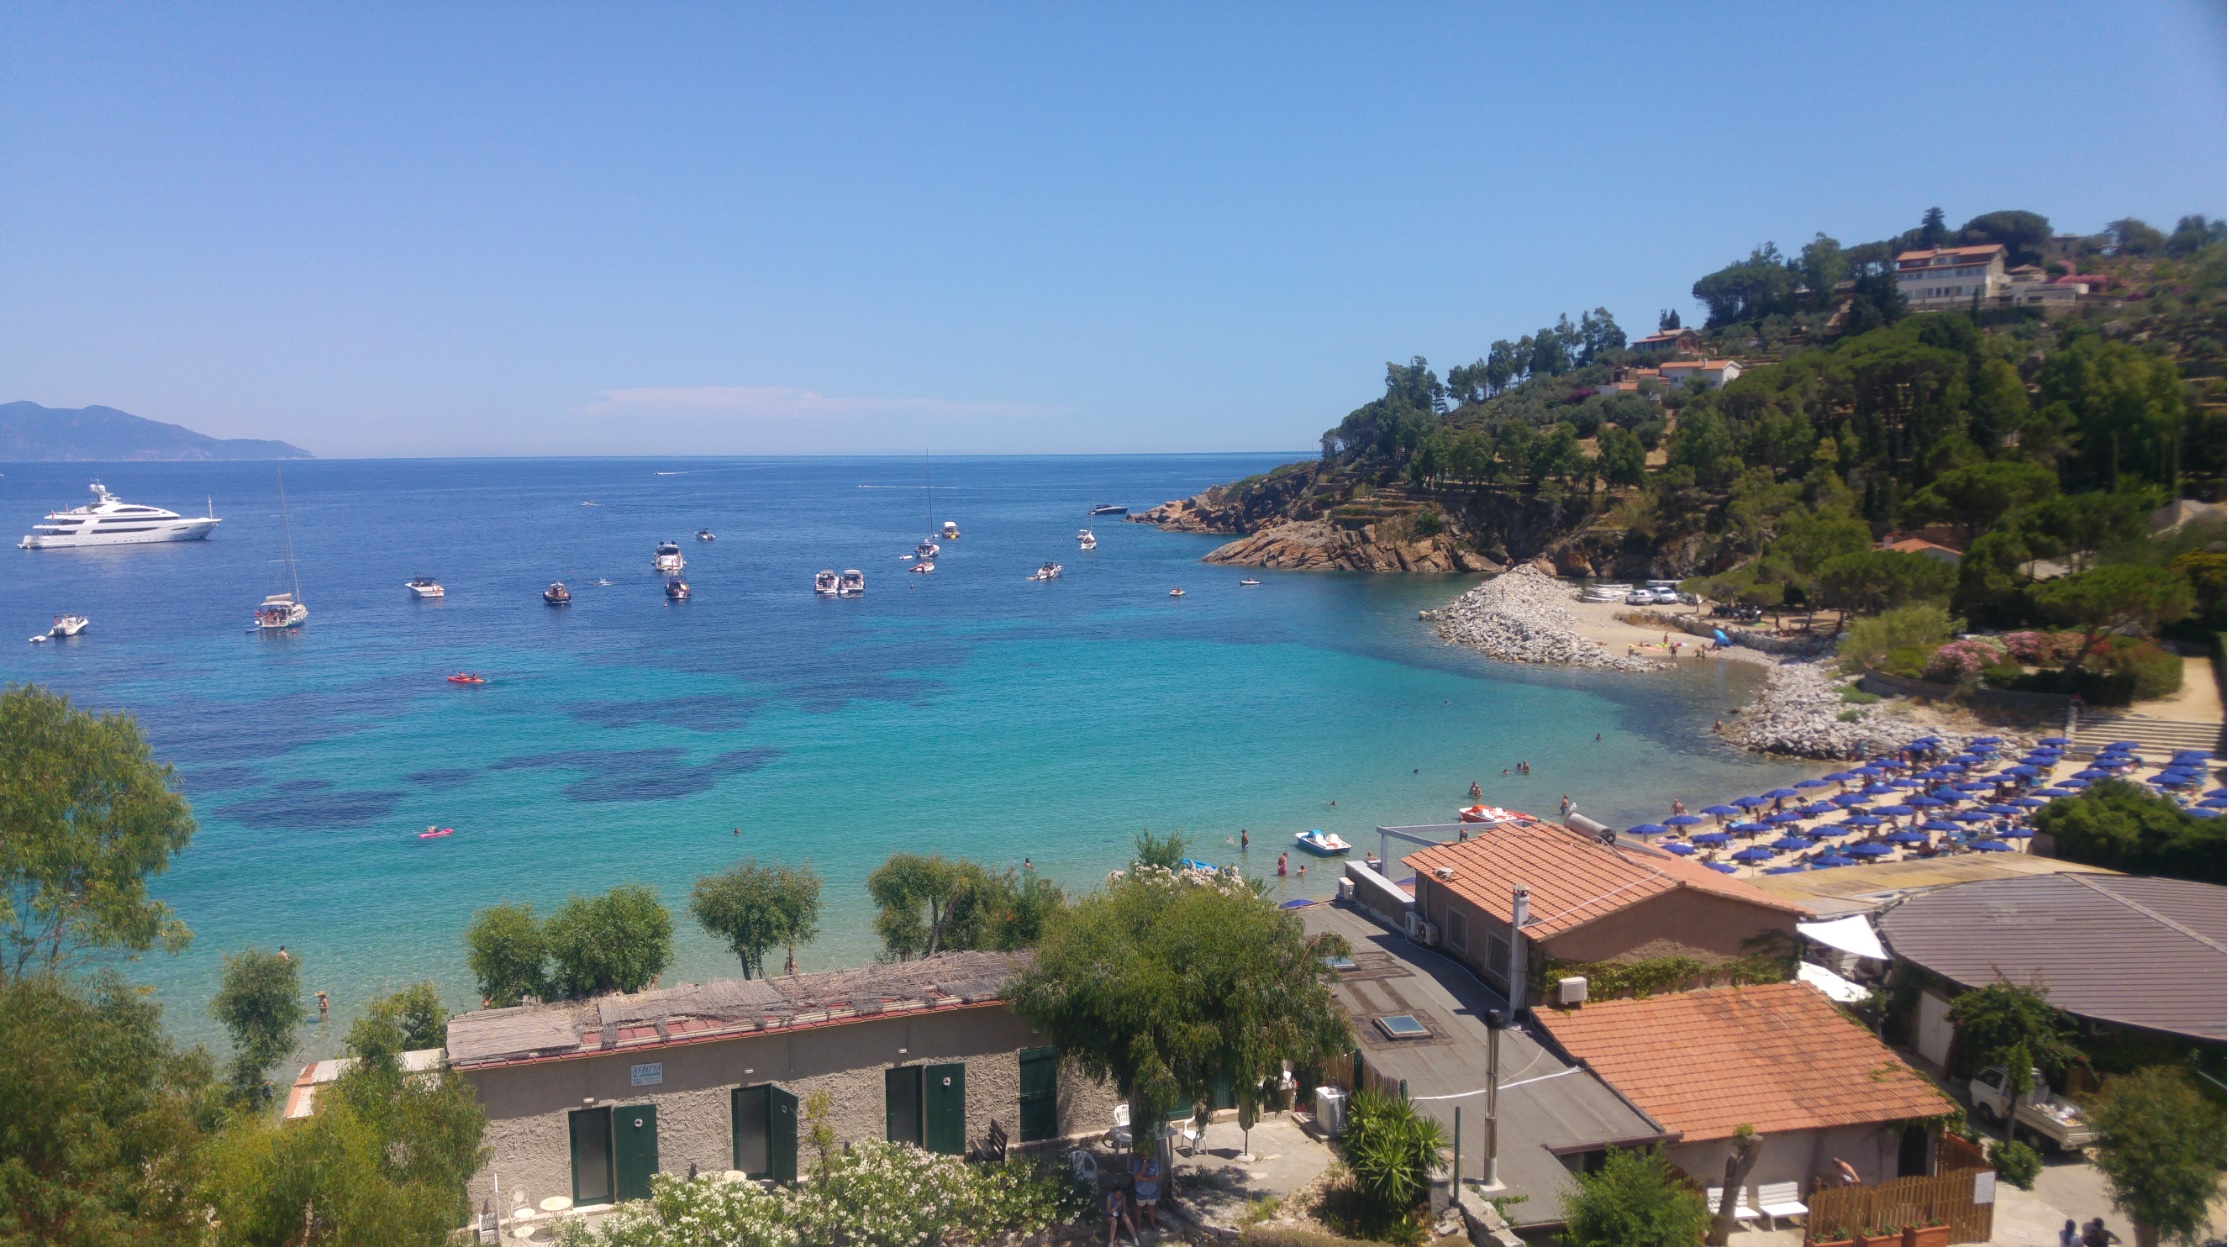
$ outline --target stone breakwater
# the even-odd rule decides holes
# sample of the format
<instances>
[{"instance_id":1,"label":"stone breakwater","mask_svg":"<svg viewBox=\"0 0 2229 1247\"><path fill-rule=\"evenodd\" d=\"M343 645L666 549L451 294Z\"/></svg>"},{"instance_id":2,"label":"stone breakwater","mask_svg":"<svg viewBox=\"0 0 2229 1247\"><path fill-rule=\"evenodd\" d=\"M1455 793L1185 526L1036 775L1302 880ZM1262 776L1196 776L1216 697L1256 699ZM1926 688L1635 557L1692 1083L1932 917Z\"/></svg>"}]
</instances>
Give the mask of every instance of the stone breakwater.
<instances>
[{"instance_id":1,"label":"stone breakwater","mask_svg":"<svg viewBox=\"0 0 2229 1247\"><path fill-rule=\"evenodd\" d=\"M1852 759L1862 757L1869 742L1887 746L1866 708L1854 707L1842 700L1841 686L1824 663L1790 662L1773 667L1763 687L1727 732L1731 741L1752 751L1822 759Z\"/></svg>"},{"instance_id":2,"label":"stone breakwater","mask_svg":"<svg viewBox=\"0 0 2229 1247\"><path fill-rule=\"evenodd\" d=\"M1572 597L1569 585L1528 564L1479 585L1442 609L1426 613L1443 639L1506 661L1581 666L1630 671L1660 670L1667 665L1656 661L1615 655L1578 632L1575 619L1564 605Z\"/></svg>"}]
</instances>

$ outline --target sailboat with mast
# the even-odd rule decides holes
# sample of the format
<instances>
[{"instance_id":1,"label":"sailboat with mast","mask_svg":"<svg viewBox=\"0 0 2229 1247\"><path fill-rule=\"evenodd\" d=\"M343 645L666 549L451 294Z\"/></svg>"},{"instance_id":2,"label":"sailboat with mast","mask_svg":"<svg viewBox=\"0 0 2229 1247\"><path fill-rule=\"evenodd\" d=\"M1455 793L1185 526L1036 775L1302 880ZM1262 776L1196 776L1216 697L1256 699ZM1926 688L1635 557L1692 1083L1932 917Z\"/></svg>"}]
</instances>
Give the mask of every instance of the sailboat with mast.
<instances>
[{"instance_id":1,"label":"sailboat with mast","mask_svg":"<svg viewBox=\"0 0 2229 1247\"><path fill-rule=\"evenodd\" d=\"M302 600L283 486L283 469L278 473L278 487L289 587L287 591L268 595L255 612L255 628L260 634L271 634L296 629L307 619L309 612Z\"/></svg>"},{"instance_id":2,"label":"sailboat with mast","mask_svg":"<svg viewBox=\"0 0 2229 1247\"><path fill-rule=\"evenodd\" d=\"M925 451L924 463L926 536L914 549L916 561L908 570L914 573L932 573L935 569L935 559L941 552L941 547L936 543L933 500L933 477L931 473L929 458Z\"/></svg>"}]
</instances>

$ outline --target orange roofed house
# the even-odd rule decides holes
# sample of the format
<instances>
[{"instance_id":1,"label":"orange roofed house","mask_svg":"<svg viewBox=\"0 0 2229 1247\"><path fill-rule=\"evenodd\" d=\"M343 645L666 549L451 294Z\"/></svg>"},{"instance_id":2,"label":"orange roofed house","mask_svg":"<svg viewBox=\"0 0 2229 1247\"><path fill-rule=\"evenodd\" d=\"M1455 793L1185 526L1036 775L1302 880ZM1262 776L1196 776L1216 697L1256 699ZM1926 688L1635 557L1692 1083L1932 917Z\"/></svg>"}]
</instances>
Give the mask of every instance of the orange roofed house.
<instances>
[{"instance_id":1,"label":"orange roofed house","mask_svg":"<svg viewBox=\"0 0 2229 1247\"><path fill-rule=\"evenodd\" d=\"M1521 1008L1530 998L1523 986L1548 965L1687 956L1711 966L1755 954L1769 946L1792 948L1800 907L1696 863L1643 847L1609 844L1559 825L1535 821L1503 825L1465 841L1426 848L1404 859L1416 874L1415 907L1443 951L1467 964ZM1511 946L1514 892L1526 889L1522 938ZM1509 991L1514 977L1521 990Z\"/></svg>"},{"instance_id":2,"label":"orange roofed house","mask_svg":"<svg viewBox=\"0 0 2229 1247\"><path fill-rule=\"evenodd\" d=\"M1763 1138L1763 1150L1744 1185L1793 1182L1808 1192L1814 1178L1833 1181L1837 1160L1847 1163L1865 1183L1930 1172L1933 1132L1928 1125L1956 1106L1927 1079L1809 984L1794 982L1708 989L1645 999L1592 1003L1570 1009L1541 1009L1534 1019L1556 1045L1675 1137L1666 1155L1699 1183L1720 1183L1736 1129L1746 1125Z\"/></svg>"}]
</instances>

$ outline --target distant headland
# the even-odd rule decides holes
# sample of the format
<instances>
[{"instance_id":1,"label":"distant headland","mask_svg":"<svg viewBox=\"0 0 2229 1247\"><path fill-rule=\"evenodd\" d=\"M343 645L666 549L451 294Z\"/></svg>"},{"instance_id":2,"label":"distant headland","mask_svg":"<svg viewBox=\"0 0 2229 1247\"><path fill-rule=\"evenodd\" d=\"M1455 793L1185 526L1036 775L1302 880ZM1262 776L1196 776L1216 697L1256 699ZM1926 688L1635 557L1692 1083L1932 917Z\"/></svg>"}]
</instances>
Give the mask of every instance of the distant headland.
<instances>
[{"instance_id":1,"label":"distant headland","mask_svg":"<svg viewBox=\"0 0 2229 1247\"><path fill-rule=\"evenodd\" d=\"M175 424L152 421L105 405L60 410L24 400L0 405L0 461L22 462L251 460L315 458L310 452L280 440L214 438Z\"/></svg>"}]
</instances>

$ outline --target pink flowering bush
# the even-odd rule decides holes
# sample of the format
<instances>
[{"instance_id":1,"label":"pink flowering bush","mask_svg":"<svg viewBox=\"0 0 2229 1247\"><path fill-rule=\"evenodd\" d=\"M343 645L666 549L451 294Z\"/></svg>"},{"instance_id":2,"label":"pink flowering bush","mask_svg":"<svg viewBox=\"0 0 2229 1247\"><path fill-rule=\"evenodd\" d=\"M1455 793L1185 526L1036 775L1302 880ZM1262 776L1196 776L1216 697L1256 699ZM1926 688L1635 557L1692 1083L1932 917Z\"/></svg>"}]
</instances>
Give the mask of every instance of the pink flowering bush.
<instances>
[{"instance_id":1,"label":"pink flowering bush","mask_svg":"<svg viewBox=\"0 0 2229 1247\"><path fill-rule=\"evenodd\" d=\"M1930 656L1924 670L1925 678L1935 682L1969 684L1979 681L1982 670L2003 663L2007 653L2007 646L1993 638L1982 637L1969 640L1954 640L1943 645Z\"/></svg>"},{"instance_id":2,"label":"pink flowering bush","mask_svg":"<svg viewBox=\"0 0 2229 1247\"><path fill-rule=\"evenodd\" d=\"M2079 651L2082 636L2076 632L2028 630L2009 633L2003 639L2006 650L2013 659L2028 665L2039 666L2061 664L2073 658Z\"/></svg>"}]
</instances>

